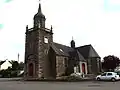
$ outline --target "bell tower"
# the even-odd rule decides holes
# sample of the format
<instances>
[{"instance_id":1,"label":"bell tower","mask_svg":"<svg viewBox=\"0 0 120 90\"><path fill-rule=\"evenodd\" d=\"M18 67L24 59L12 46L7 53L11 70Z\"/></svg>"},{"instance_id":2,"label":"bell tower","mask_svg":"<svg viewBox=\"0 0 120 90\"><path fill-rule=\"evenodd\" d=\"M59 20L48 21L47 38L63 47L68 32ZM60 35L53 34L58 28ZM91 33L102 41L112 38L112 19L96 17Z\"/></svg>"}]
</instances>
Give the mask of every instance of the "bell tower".
<instances>
[{"instance_id":1,"label":"bell tower","mask_svg":"<svg viewBox=\"0 0 120 90\"><path fill-rule=\"evenodd\" d=\"M50 66L49 63L48 52L53 41L53 34L52 29L53 31L52 25L50 29L46 28L45 25L45 21L46 19L42 12L41 8L41 4L39 2L39 6L37 14L34 15L33 22L33 28L28 29L28 24L26 27L26 33L25 54L25 78L49 78L49 72L48 74L49 66Z\"/></svg>"}]
</instances>

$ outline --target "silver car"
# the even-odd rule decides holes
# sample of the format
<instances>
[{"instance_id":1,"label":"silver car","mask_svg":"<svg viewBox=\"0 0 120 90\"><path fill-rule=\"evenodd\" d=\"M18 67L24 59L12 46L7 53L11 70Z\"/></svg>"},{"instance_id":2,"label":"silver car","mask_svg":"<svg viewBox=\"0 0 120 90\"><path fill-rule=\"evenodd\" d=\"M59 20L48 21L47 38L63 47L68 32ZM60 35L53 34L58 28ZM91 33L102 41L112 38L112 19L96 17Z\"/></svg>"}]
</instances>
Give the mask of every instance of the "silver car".
<instances>
[{"instance_id":1,"label":"silver car","mask_svg":"<svg viewBox=\"0 0 120 90\"><path fill-rule=\"evenodd\" d=\"M100 81L101 80L108 80L115 81L120 80L119 74L118 76L117 73L113 72L106 72L102 73L102 74L97 76L96 79L96 80Z\"/></svg>"}]
</instances>

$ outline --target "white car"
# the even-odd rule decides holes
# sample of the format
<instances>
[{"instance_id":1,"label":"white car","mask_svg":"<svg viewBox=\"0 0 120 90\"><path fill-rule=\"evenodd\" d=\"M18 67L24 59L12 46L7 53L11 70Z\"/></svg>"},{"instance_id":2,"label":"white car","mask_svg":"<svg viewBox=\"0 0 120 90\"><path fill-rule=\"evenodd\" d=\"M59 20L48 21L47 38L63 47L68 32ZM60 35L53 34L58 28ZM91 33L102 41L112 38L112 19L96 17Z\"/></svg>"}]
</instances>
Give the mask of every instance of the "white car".
<instances>
[{"instance_id":1,"label":"white car","mask_svg":"<svg viewBox=\"0 0 120 90\"><path fill-rule=\"evenodd\" d=\"M119 74L118 76L117 73L113 72L106 72L102 73L102 74L97 76L96 79L96 80L100 81L101 80L108 80L115 81L120 80Z\"/></svg>"}]
</instances>

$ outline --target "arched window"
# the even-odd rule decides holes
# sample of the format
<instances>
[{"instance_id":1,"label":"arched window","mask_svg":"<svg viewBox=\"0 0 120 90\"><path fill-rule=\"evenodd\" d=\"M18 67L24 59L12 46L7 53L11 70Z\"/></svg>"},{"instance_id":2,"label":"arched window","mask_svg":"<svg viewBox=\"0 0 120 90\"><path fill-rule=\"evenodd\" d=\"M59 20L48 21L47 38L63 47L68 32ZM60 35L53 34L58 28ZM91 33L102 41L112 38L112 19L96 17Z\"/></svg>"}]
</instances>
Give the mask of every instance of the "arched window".
<instances>
[{"instance_id":1,"label":"arched window","mask_svg":"<svg viewBox=\"0 0 120 90\"><path fill-rule=\"evenodd\" d=\"M68 67L68 62L67 58L64 58L64 63L65 61L64 65L65 63L65 67Z\"/></svg>"},{"instance_id":2,"label":"arched window","mask_svg":"<svg viewBox=\"0 0 120 90\"><path fill-rule=\"evenodd\" d=\"M48 43L48 38L46 37L44 37L44 43Z\"/></svg>"}]
</instances>

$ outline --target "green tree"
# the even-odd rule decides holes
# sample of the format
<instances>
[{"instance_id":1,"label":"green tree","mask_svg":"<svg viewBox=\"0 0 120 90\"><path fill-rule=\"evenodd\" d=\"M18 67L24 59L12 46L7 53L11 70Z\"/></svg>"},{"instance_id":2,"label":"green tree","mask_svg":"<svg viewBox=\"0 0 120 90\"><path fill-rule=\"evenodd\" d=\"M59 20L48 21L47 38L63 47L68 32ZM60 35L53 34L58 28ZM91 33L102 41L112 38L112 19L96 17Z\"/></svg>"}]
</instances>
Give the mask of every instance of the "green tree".
<instances>
[{"instance_id":1,"label":"green tree","mask_svg":"<svg viewBox=\"0 0 120 90\"><path fill-rule=\"evenodd\" d=\"M18 61L12 60L10 61L9 61L12 65L12 70L19 70L20 68Z\"/></svg>"},{"instance_id":2,"label":"green tree","mask_svg":"<svg viewBox=\"0 0 120 90\"><path fill-rule=\"evenodd\" d=\"M1 70L0 73L2 76L3 77L17 77L20 71L24 69L24 63L22 62L18 63L18 61L12 60L10 61L9 61L12 65L12 67L7 67L9 68L5 70ZM0 64L4 63L6 61L1 61Z\"/></svg>"},{"instance_id":3,"label":"green tree","mask_svg":"<svg viewBox=\"0 0 120 90\"><path fill-rule=\"evenodd\" d=\"M20 70L23 70L24 68L24 63L22 62L19 63Z\"/></svg>"},{"instance_id":4,"label":"green tree","mask_svg":"<svg viewBox=\"0 0 120 90\"><path fill-rule=\"evenodd\" d=\"M102 66L104 70L105 68L108 72L110 70L114 71L114 70L120 63L120 59L117 57L113 55L110 55L103 58Z\"/></svg>"}]
</instances>

